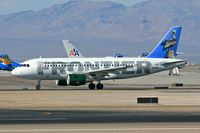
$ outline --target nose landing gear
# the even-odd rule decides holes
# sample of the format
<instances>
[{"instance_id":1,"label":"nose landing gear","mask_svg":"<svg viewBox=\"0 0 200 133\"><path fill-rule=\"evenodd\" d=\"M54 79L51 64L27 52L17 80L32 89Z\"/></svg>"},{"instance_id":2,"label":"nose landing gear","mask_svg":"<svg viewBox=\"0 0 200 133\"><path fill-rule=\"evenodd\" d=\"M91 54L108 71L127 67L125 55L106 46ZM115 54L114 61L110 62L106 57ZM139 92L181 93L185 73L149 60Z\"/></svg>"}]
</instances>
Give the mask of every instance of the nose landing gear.
<instances>
[{"instance_id":1,"label":"nose landing gear","mask_svg":"<svg viewBox=\"0 0 200 133\"><path fill-rule=\"evenodd\" d=\"M40 90L41 88L41 80L38 80L37 83L36 88L35 86L36 90Z\"/></svg>"}]
</instances>

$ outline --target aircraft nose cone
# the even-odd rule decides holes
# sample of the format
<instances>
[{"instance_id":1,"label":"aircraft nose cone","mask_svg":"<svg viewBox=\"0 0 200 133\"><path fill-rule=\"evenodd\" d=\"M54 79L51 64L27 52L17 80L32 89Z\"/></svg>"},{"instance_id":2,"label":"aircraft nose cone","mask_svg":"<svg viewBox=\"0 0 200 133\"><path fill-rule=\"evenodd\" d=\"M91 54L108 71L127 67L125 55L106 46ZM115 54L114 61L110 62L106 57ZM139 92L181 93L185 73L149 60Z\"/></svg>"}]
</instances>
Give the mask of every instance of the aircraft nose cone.
<instances>
[{"instance_id":1,"label":"aircraft nose cone","mask_svg":"<svg viewBox=\"0 0 200 133\"><path fill-rule=\"evenodd\" d=\"M22 74L17 68L13 70L11 71L13 72L11 72L13 76L21 76Z\"/></svg>"}]
</instances>

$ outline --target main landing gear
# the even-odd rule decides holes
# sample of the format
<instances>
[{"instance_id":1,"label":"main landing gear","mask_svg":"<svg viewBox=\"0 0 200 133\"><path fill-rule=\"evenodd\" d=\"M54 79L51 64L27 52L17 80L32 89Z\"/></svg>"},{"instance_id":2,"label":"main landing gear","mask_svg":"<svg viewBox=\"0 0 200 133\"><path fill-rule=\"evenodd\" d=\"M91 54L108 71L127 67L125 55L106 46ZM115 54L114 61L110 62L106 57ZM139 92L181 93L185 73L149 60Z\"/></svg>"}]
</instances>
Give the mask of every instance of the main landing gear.
<instances>
[{"instance_id":1,"label":"main landing gear","mask_svg":"<svg viewBox=\"0 0 200 133\"><path fill-rule=\"evenodd\" d=\"M37 83L36 88L35 86L36 90L40 90L41 88L41 80L38 80Z\"/></svg>"},{"instance_id":2,"label":"main landing gear","mask_svg":"<svg viewBox=\"0 0 200 133\"><path fill-rule=\"evenodd\" d=\"M98 83L96 86L97 89L102 90L104 86L102 85L104 84Z\"/></svg>"},{"instance_id":3,"label":"main landing gear","mask_svg":"<svg viewBox=\"0 0 200 133\"><path fill-rule=\"evenodd\" d=\"M95 88L95 84L94 83L90 83L88 86L90 90L94 90Z\"/></svg>"},{"instance_id":4,"label":"main landing gear","mask_svg":"<svg viewBox=\"0 0 200 133\"><path fill-rule=\"evenodd\" d=\"M96 85L94 83L90 83L88 86L88 87L90 90L94 90L96 86L96 88L96 89L101 90L102 90L104 86L102 85L104 84L99 83Z\"/></svg>"}]
</instances>

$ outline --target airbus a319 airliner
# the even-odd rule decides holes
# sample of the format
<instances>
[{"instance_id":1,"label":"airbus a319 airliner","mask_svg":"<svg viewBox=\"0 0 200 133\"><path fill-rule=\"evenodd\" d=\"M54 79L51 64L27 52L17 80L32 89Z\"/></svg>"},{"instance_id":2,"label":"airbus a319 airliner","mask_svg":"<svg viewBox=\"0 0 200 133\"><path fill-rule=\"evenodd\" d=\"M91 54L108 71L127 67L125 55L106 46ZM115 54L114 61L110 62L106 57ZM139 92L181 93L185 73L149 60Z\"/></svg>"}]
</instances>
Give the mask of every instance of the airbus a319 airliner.
<instances>
[{"instance_id":1,"label":"airbus a319 airliner","mask_svg":"<svg viewBox=\"0 0 200 133\"><path fill-rule=\"evenodd\" d=\"M33 59L23 62L21 66L16 68L12 71L12 74L17 77L33 80L37 80L36 90L41 88L40 84L42 80L56 80L56 84L60 86L78 86L88 84L89 89L103 89L104 87L101 81L104 80L119 79L132 78L136 77L143 76L159 72L172 69L176 67L183 67L186 63L186 61L181 59L176 59L170 58L176 55L177 48L179 41L182 27L176 26L170 29L164 37L157 45L152 52L145 57L131 58L133 57L121 57L123 58L112 57L96 58L98 57L90 58L86 58L79 54L79 51L73 47L72 48L69 54L72 56L79 56L76 58L41 58ZM98 83L95 85L94 80Z\"/></svg>"}]
</instances>

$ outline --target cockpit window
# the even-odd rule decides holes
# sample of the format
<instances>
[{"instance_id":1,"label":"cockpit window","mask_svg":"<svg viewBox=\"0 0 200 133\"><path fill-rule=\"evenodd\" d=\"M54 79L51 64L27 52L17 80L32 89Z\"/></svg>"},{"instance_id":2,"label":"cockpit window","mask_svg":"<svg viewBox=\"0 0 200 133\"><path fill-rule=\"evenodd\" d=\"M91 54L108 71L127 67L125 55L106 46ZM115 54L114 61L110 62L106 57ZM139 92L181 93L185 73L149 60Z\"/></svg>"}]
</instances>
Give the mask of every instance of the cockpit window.
<instances>
[{"instance_id":1,"label":"cockpit window","mask_svg":"<svg viewBox=\"0 0 200 133\"><path fill-rule=\"evenodd\" d=\"M28 64L20 64L20 67L30 67L30 65Z\"/></svg>"}]
</instances>

